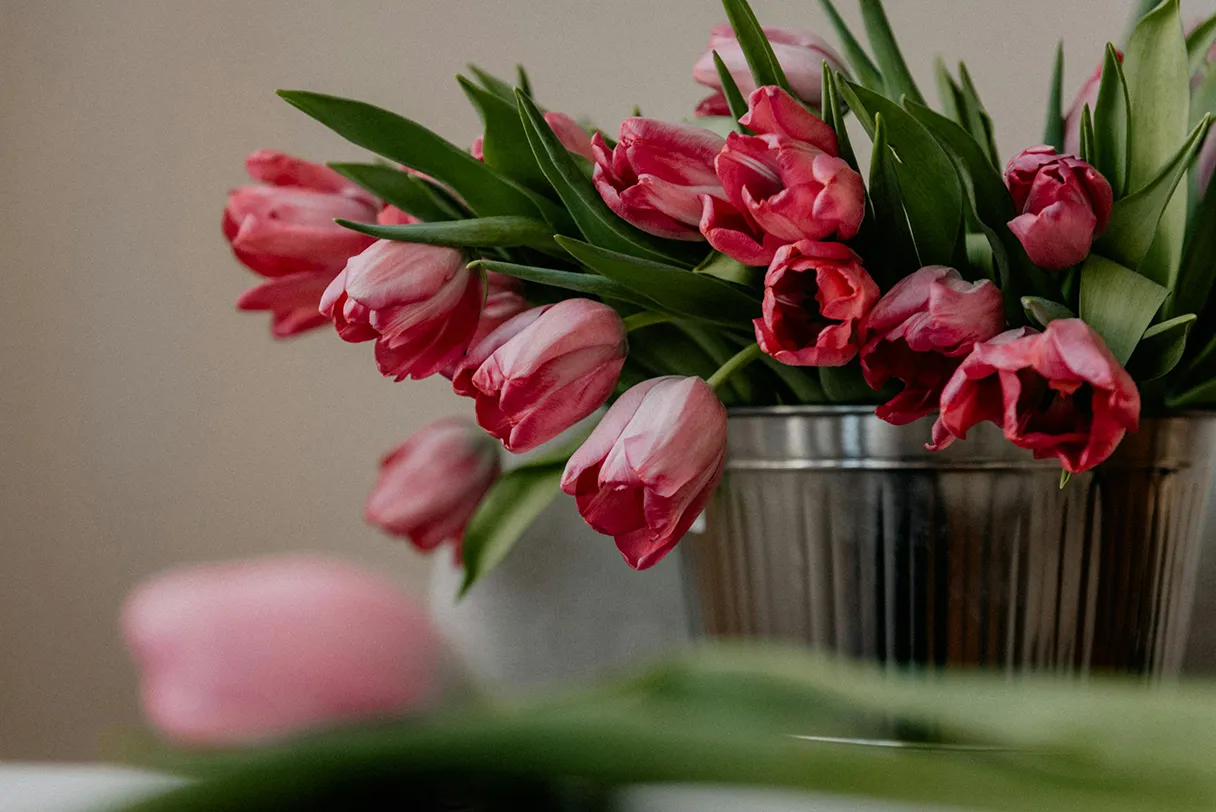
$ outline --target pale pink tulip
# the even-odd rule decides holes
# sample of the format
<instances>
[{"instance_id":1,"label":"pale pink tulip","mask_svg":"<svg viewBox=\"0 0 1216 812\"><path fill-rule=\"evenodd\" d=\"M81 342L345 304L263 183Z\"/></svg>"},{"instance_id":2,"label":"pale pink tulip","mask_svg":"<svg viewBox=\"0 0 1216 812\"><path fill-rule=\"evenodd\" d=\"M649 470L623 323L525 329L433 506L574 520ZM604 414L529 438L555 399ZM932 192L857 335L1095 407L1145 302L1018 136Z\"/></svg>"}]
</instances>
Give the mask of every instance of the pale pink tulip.
<instances>
[{"instance_id":1,"label":"pale pink tulip","mask_svg":"<svg viewBox=\"0 0 1216 812\"><path fill-rule=\"evenodd\" d=\"M1050 146L1038 146L1026 150L1013 158L1006 167L1004 177L1019 216L1008 224L1035 264L1047 270L1063 270L1084 261L1089 254L1096 235L1104 231L1109 222L1113 205L1113 194L1110 184L1094 167L1074 156L1059 156Z\"/></svg>"},{"instance_id":2,"label":"pale pink tulip","mask_svg":"<svg viewBox=\"0 0 1216 812\"><path fill-rule=\"evenodd\" d=\"M779 247L802 240L851 239L857 233L866 212L863 180L839 155L835 132L782 89L764 86L751 95L748 114L740 121L757 135L730 134L716 161L716 171L724 189L727 203L705 198L699 227L713 247L746 265L769 265Z\"/></svg>"},{"instance_id":3,"label":"pale pink tulip","mask_svg":"<svg viewBox=\"0 0 1216 812\"><path fill-rule=\"evenodd\" d=\"M453 541L458 549L465 528L480 502L500 472L497 443L468 422L454 418L443 418L419 430L382 460L378 480L365 505L365 520L393 535L409 539L414 546L425 551L433 549L445 541Z\"/></svg>"},{"instance_id":4,"label":"pale pink tulip","mask_svg":"<svg viewBox=\"0 0 1216 812\"><path fill-rule=\"evenodd\" d=\"M587 133L576 121L566 114L558 112L548 112L544 114L545 120L567 150L583 157L590 161L594 161L590 137ZM470 154L478 160L484 160L484 136L477 136L470 148Z\"/></svg>"},{"instance_id":5,"label":"pale pink tulip","mask_svg":"<svg viewBox=\"0 0 1216 812\"><path fill-rule=\"evenodd\" d=\"M631 388L615 402L590 436L569 460L561 484L563 491L576 497L578 509L590 527L613 538L629 566L642 571L656 564L679 542L705 506L722 477L725 462L727 413L711 388L700 378L671 377L648 380Z\"/></svg>"},{"instance_id":6,"label":"pale pink tulip","mask_svg":"<svg viewBox=\"0 0 1216 812\"><path fill-rule=\"evenodd\" d=\"M230 192L223 219L223 231L238 259L253 271L268 277L286 276L305 272L337 274L349 259L370 245L374 239L334 224L335 218L374 223L380 205L376 200L331 169L277 152L263 149L248 156L246 166L248 174L263 184L242 186Z\"/></svg>"},{"instance_id":7,"label":"pale pink tulip","mask_svg":"<svg viewBox=\"0 0 1216 812\"><path fill-rule=\"evenodd\" d=\"M613 392L625 360L627 345L623 321L611 307L589 299L566 299L535 314L529 310L501 326L482 343L497 344L496 333L514 333L481 362L472 377L478 423L514 454L530 450L558 436L603 405ZM515 333L516 320L531 322Z\"/></svg>"},{"instance_id":8,"label":"pale pink tulip","mask_svg":"<svg viewBox=\"0 0 1216 812\"><path fill-rule=\"evenodd\" d=\"M125 604L122 623L125 641L140 671L144 714L161 734L178 743L196 746L226 746L257 743L318 727L401 714L439 694L441 645L424 612L386 580L343 563L314 557L299 556L238 563L188 566L153 578L135 590Z\"/></svg>"},{"instance_id":9,"label":"pale pink tulip","mask_svg":"<svg viewBox=\"0 0 1216 812\"><path fill-rule=\"evenodd\" d=\"M595 163L594 183L602 198L618 216L648 233L676 240L694 241L703 239L699 229L703 196L722 197L723 193L713 162L725 142L721 137L703 128L642 118L629 118L622 123L619 142L611 151L601 134L596 133L592 140Z\"/></svg>"},{"instance_id":10,"label":"pale pink tulip","mask_svg":"<svg viewBox=\"0 0 1216 812\"><path fill-rule=\"evenodd\" d=\"M766 274L762 317L753 321L757 342L764 352L784 364L798 366L841 366L853 359L859 350L858 325L880 298L879 288L862 266L860 258L844 244L801 241L781 248Z\"/></svg>"},{"instance_id":11,"label":"pale pink tulip","mask_svg":"<svg viewBox=\"0 0 1216 812\"><path fill-rule=\"evenodd\" d=\"M763 32L770 43L795 95L810 106L819 107L822 99L822 65L826 60L833 70L843 70L843 61L823 39L807 31L776 27L765 27ZM716 93L703 101L698 108L698 115L729 115L713 55L716 50L734 81L745 96L753 92L756 86L743 51L730 25L724 24L712 28L707 50L694 66L693 76L696 82L714 89Z\"/></svg>"},{"instance_id":12,"label":"pale pink tulip","mask_svg":"<svg viewBox=\"0 0 1216 812\"><path fill-rule=\"evenodd\" d=\"M955 269L931 265L921 269L897 283L871 310L861 326L861 361L864 377L871 388L877 391L893 378L905 385L898 395L876 410L880 418L896 425L908 424L937 410L942 389L975 344L995 337L1005 328L1003 298L999 289L987 280L969 284Z\"/></svg>"},{"instance_id":13,"label":"pale pink tulip","mask_svg":"<svg viewBox=\"0 0 1216 812\"><path fill-rule=\"evenodd\" d=\"M397 379L421 379L438 372L463 356L476 330L485 291L481 276L469 270L461 251L444 247L380 240L349 262L324 293L319 310L333 321L341 337L349 342L376 340L376 360L382 374Z\"/></svg>"},{"instance_id":14,"label":"pale pink tulip","mask_svg":"<svg viewBox=\"0 0 1216 812\"><path fill-rule=\"evenodd\" d=\"M1093 329L1079 319L1053 320L1041 334L1025 328L1008 331L989 341L977 344L945 387L931 447L940 449L965 436L979 422L989 421L1002 426L1007 439L1017 446L1032 450L1037 459L1057 457L1065 471L1076 474L1094 467L1110 457L1128 431L1137 431L1141 402L1136 384Z\"/></svg>"},{"instance_id":15,"label":"pale pink tulip","mask_svg":"<svg viewBox=\"0 0 1216 812\"><path fill-rule=\"evenodd\" d=\"M333 279L333 275L327 272L302 272L270 279L246 291L237 301L237 308L244 311L269 311L272 316L272 335L277 338L287 338L327 324L328 319L318 311L319 302L323 293Z\"/></svg>"}]
</instances>

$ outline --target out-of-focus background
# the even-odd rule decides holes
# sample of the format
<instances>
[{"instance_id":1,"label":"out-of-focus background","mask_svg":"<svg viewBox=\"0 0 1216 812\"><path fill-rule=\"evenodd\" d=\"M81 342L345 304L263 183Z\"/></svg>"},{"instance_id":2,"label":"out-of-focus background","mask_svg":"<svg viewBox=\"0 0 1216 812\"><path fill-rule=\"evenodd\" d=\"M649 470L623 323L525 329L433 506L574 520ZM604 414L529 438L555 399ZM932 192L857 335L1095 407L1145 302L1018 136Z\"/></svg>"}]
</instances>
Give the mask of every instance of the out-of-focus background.
<instances>
[{"instance_id":1,"label":"out-of-focus background","mask_svg":"<svg viewBox=\"0 0 1216 812\"><path fill-rule=\"evenodd\" d=\"M256 279L232 259L218 227L226 190L243 182L242 158L260 146L321 160L358 158L358 152L272 95L278 86L354 96L403 112L463 145L478 133L477 120L452 78L470 60L505 76L523 60L545 105L612 127L636 105L653 117L683 118L704 94L689 78L710 27L724 18L716 0L617 0L611 3L502 0L365 0L361 2L132 0L0 3L0 575L0 759L82 759L103 756L113 735L138 724L133 678L115 632L122 595L143 576L175 563L298 549L332 551L373 564L416 591L425 584L427 561L362 525L361 508L380 454L427 420L466 408L439 379L399 386L379 378L367 347L343 344L328 330L284 343L270 340L264 315L238 314L232 303ZM1067 38L1069 97L1098 64L1105 41L1121 38L1131 0L891 0L888 9L917 77L930 89L932 56L966 60L997 123L998 142L1007 155L1039 140L1055 42ZM830 32L818 5L807 0L754 0L763 22ZM1185 12L1198 18L1216 8L1214 0L1184 0ZM858 23L852 1L842 0L845 16Z\"/></svg>"}]
</instances>

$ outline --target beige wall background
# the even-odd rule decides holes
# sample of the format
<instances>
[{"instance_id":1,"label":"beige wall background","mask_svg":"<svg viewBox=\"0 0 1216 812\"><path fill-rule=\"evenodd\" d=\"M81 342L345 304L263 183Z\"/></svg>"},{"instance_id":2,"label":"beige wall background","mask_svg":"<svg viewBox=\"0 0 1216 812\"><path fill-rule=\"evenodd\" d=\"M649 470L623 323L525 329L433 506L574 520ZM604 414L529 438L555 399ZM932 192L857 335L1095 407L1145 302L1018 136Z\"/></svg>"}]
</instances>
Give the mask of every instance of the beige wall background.
<instances>
[{"instance_id":1,"label":"beige wall background","mask_svg":"<svg viewBox=\"0 0 1216 812\"><path fill-rule=\"evenodd\" d=\"M132 676L116 636L116 616L124 592L145 575L175 563L294 549L326 550L371 563L418 590L425 579L425 560L361 525L361 506L379 455L425 421L465 406L439 380L400 386L378 377L366 346L344 345L328 332L274 344L262 316L236 313L232 302L255 279L232 260L218 228L224 193L243 181L242 156L264 145L318 159L350 159L359 154L275 98L275 87L297 87L355 96L407 113L463 145L477 133L477 122L452 78L469 59L504 75L524 60L546 105L613 125L637 104L650 116L681 118L702 95L688 76L710 26L724 17L714 0L614 0L606 3L503 0L363 0L359 2L189 0L0 0L0 544L0 759L97 758L108 753L115 735L138 724ZM1055 41L1067 37L1070 94L1097 64L1104 41L1120 37L1131 0L888 0L889 12L927 89L934 53L966 59L997 121L1005 154L1038 141ZM828 31L817 4L804 0L755 0L763 21ZM1186 0L1187 13L1197 17L1214 9L1213 0Z\"/></svg>"}]
</instances>

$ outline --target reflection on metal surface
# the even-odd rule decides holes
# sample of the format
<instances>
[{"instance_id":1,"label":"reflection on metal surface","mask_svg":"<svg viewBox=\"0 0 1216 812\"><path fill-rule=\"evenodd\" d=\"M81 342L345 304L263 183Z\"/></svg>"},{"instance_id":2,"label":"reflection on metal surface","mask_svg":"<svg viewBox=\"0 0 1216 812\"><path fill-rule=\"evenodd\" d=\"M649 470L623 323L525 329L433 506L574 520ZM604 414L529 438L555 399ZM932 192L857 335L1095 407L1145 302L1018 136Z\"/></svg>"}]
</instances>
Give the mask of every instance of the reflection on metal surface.
<instances>
[{"instance_id":1,"label":"reflection on metal surface","mask_svg":"<svg viewBox=\"0 0 1216 812\"><path fill-rule=\"evenodd\" d=\"M1164 676L1177 674L1184 654L1207 496L1216 450L1216 418L1198 415L1143 421L1140 433L1128 436L1114 457L1096 471L1077 476L1061 490L1058 463L1036 460L1006 442L997 428L985 423L943 453L925 451L929 423L892 427L861 408L746 410L731 414L727 473L708 514L705 535L689 536L681 546L694 619L703 635L788 640L890 665L977 666L1070 673L1112 670Z\"/></svg>"}]
</instances>

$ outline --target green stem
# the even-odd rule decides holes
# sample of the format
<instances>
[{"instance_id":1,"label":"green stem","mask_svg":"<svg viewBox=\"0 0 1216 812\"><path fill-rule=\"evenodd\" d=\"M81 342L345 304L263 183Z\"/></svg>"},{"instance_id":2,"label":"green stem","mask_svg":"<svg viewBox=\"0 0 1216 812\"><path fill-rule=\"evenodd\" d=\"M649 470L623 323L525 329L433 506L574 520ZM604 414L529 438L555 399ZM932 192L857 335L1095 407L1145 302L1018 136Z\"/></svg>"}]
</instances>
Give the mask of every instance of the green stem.
<instances>
[{"instance_id":1,"label":"green stem","mask_svg":"<svg viewBox=\"0 0 1216 812\"><path fill-rule=\"evenodd\" d=\"M627 333L649 326L670 322L672 317L667 314L651 311L644 311L624 318L623 322Z\"/></svg>"},{"instance_id":2,"label":"green stem","mask_svg":"<svg viewBox=\"0 0 1216 812\"><path fill-rule=\"evenodd\" d=\"M752 362L759 359L763 354L758 344L751 344L739 352L719 368L707 381L710 387L716 391L733 375L744 368Z\"/></svg>"}]
</instances>

